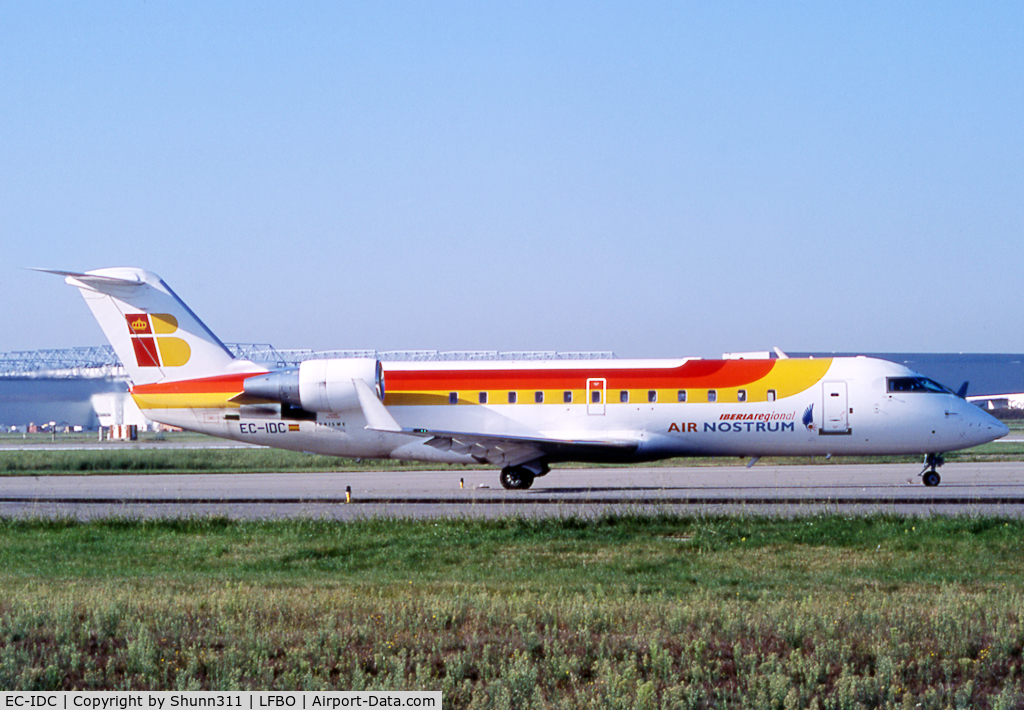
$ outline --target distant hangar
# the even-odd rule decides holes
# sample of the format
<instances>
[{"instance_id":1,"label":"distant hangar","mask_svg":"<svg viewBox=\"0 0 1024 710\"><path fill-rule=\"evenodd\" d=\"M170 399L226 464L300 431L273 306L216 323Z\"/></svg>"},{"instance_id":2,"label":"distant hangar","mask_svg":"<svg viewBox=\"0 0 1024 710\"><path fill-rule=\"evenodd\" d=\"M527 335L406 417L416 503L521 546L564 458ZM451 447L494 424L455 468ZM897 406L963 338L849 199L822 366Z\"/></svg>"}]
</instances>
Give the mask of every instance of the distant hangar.
<instances>
[{"instance_id":1,"label":"distant hangar","mask_svg":"<svg viewBox=\"0 0 1024 710\"><path fill-rule=\"evenodd\" d=\"M63 349L0 353L0 431L26 431L31 424L41 428L80 428L88 430L125 424L147 429L150 424L128 394L126 374L110 346ZM1024 410L1024 354L793 352L794 357L822 357L866 355L900 363L955 390L968 383L968 399L988 409ZM339 351L279 350L268 344L227 344L234 356L267 364L268 368L290 367L309 359L352 357L370 357L385 361L446 360L524 360L607 359L616 357L610 352L519 352L501 353L494 351ZM723 357L770 357L776 354L766 352L729 354Z\"/></svg>"},{"instance_id":2,"label":"distant hangar","mask_svg":"<svg viewBox=\"0 0 1024 710\"><path fill-rule=\"evenodd\" d=\"M31 428L47 430L51 428L92 430L119 425L135 425L144 431L151 426L128 393L127 376L113 349L107 346L0 353L0 431L27 431ZM306 349L279 350L268 344L226 344L235 357L265 364L269 370L294 366L305 360L329 358L375 358L382 361L549 360L613 359L612 352L572 352L530 351L501 353L496 351L458 351L442 352L427 350L399 351L352 350L344 351L314 351Z\"/></svg>"}]
</instances>

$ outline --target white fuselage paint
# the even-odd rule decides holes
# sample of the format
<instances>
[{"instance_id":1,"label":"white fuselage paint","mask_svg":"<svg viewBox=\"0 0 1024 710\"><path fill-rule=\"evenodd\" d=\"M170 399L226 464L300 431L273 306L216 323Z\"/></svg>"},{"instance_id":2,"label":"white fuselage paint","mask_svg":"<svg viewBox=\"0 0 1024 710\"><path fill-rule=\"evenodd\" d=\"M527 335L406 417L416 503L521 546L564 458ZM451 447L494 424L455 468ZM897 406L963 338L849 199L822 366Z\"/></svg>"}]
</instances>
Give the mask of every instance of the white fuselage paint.
<instances>
[{"instance_id":1,"label":"white fuselage paint","mask_svg":"<svg viewBox=\"0 0 1024 710\"><path fill-rule=\"evenodd\" d=\"M623 460L640 461L682 456L871 455L940 453L976 446L1007 434L1005 425L955 394L931 392L887 392L886 378L917 375L904 366L873 358L835 358L823 379L802 392L767 402L693 402L621 403L605 396L599 409L585 402L569 404L509 404L388 406L388 410L400 426L500 436L545 436L583 440L623 440L639 442L636 451ZM423 437L364 429L367 423L360 409L334 414L318 414L316 421L283 420L267 408L243 407L239 409L151 409L145 413L154 420L224 438L292 450L352 457L408 459L442 463L476 463L471 456L427 446ZM385 371L441 369L509 369L510 363L444 363L387 363ZM665 366L666 361L624 361L611 361L614 368ZM594 363L558 363L559 369L578 371L582 380ZM805 424L804 415L810 409L813 418ZM606 370L611 363L599 363Z\"/></svg>"}]
</instances>

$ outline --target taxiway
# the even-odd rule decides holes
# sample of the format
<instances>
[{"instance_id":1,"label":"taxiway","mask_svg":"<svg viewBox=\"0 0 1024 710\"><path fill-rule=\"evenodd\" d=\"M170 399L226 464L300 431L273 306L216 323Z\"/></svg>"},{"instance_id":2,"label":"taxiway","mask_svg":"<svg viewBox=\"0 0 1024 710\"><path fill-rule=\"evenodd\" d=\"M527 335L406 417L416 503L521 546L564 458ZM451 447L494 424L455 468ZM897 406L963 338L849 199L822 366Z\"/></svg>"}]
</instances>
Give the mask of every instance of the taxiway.
<instances>
[{"instance_id":1,"label":"taxiway","mask_svg":"<svg viewBox=\"0 0 1024 710\"><path fill-rule=\"evenodd\" d=\"M525 491L502 490L495 470L241 474L42 476L0 477L0 516L165 518L170 517L225 516L234 519L411 517L600 515L606 513L652 513L800 515L825 511L858 513L885 512L910 515L969 514L1024 515L1024 464L1017 462L948 464L940 470L944 481L937 489L922 486L915 466L906 464L867 464L772 466L648 467L557 469Z\"/></svg>"}]
</instances>

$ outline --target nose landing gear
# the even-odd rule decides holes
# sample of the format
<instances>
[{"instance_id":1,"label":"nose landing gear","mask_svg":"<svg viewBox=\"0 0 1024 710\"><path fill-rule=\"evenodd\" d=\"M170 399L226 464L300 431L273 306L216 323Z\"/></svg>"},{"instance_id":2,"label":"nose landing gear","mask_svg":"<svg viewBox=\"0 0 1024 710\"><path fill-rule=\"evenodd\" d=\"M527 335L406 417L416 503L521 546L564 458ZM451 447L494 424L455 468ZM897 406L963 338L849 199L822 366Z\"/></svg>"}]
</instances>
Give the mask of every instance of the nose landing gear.
<instances>
[{"instance_id":1,"label":"nose landing gear","mask_svg":"<svg viewBox=\"0 0 1024 710\"><path fill-rule=\"evenodd\" d=\"M925 459L925 465L920 474L923 484L928 487L934 487L939 485L941 478L936 469L944 464L944 457L940 454L928 454Z\"/></svg>"}]
</instances>

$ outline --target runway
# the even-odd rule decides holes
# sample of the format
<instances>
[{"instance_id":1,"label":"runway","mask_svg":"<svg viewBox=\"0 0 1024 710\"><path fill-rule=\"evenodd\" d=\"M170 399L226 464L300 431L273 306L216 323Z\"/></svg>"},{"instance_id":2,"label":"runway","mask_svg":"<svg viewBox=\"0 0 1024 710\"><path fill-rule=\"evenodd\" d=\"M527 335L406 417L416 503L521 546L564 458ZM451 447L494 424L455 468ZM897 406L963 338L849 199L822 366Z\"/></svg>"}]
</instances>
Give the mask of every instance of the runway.
<instances>
[{"instance_id":1,"label":"runway","mask_svg":"<svg viewBox=\"0 0 1024 710\"><path fill-rule=\"evenodd\" d=\"M107 517L154 518L221 516L237 519L317 518L346 520L374 517L548 516L595 515L610 513L764 514L789 516L827 511L856 513L889 512L905 515L968 514L1024 515L1024 463L1012 462L949 464L940 469L944 482L936 489L922 486L915 464L865 464L784 466L634 467L554 470L525 491L502 490L495 470L346 473L42 476L0 477L0 516L96 518Z\"/></svg>"}]
</instances>

